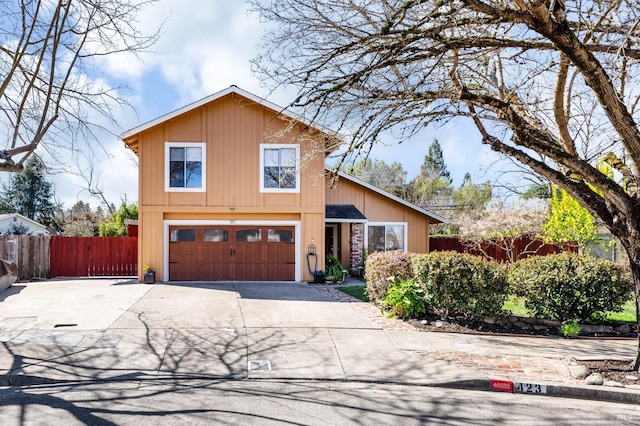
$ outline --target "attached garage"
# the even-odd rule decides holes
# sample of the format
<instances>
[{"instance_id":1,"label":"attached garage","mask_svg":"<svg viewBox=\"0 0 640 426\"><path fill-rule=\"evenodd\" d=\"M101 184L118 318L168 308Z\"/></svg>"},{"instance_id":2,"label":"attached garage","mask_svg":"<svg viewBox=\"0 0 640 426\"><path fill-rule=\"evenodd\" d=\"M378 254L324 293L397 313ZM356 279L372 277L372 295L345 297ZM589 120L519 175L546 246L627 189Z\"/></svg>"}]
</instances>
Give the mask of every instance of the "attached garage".
<instances>
[{"instance_id":1,"label":"attached garage","mask_svg":"<svg viewBox=\"0 0 640 426\"><path fill-rule=\"evenodd\" d=\"M217 281L226 280L249 281L292 281L296 279L296 226L256 225L223 225L219 224L201 225L168 225L168 269L170 281Z\"/></svg>"}]
</instances>

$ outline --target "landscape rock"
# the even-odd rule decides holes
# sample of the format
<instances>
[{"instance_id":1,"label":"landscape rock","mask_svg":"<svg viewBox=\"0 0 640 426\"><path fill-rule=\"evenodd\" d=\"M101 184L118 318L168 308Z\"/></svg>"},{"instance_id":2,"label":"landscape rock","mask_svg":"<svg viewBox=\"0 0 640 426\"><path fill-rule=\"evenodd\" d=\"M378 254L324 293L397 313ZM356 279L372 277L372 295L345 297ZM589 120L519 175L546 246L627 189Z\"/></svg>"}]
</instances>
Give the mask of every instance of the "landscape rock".
<instances>
[{"instance_id":1,"label":"landscape rock","mask_svg":"<svg viewBox=\"0 0 640 426\"><path fill-rule=\"evenodd\" d=\"M584 379L588 377L589 376L591 372L590 371L587 367L580 365L569 365L568 367L570 374L572 378L580 379Z\"/></svg>"},{"instance_id":2,"label":"landscape rock","mask_svg":"<svg viewBox=\"0 0 640 426\"><path fill-rule=\"evenodd\" d=\"M612 381L607 381L603 383L604 386L613 387L623 387L625 386L621 383L616 381L614 381L610 380Z\"/></svg>"},{"instance_id":3,"label":"landscape rock","mask_svg":"<svg viewBox=\"0 0 640 426\"><path fill-rule=\"evenodd\" d=\"M551 320L545 319L541 319L537 321L540 325L544 325L550 328L556 328L560 326L562 324L558 321Z\"/></svg>"},{"instance_id":4,"label":"landscape rock","mask_svg":"<svg viewBox=\"0 0 640 426\"><path fill-rule=\"evenodd\" d=\"M633 375L629 375L625 376L625 379L633 381L637 381L638 379L638 377Z\"/></svg>"},{"instance_id":5,"label":"landscape rock","mask_svg":"<svg viewBox=\"0 0 640 426\"><path fill-rule=\"evenodd\" d=\"M586 385L601 385L605 382L602 376L598 374L593 374L586 377L585 382Z\"/></svg>"},{"instance_id":6,"label":"landscape rock","mask_svg":"<svg viewBox=\"0 0 640 426\"><path fill-rule=\"evenodd\" d=\"M536 324L538 325L533 325L533 328L536 330L547 330L548 328L547 326L543 325Z\"/></svg>"},{"instance_id":7,"label":"landscape rock","mask_svg":"<svg viewBox=\"0 0 640 426\"><path fill-rule=\"evenodd\" d=\"M525 322L520 321L516 321L518 322L513 323L513 325L524 330L529 329L531 326Z\"/></svg>"},{"instance_id":8,"label":"landscape rock","mask_svg":"<svg viewBox=\"0 0 640 426\"><path fill-rule=\"evenodd\" d=\"M421 324L423 325L427 325L428 323L428 321L426 320L421 320Z\"/></svg>"},{"instance_id":9,"label":"landscape rock","mask_svg":"<svg viewBox=\"0 0 640 426\"><path fill-rule=\"evenodd\" d=\"M518 317L511 315L507 317L508 322L513 324L519 321Z\"/></svg>"},{"instance_id":10,"label":"landscape rock","mask_svg":"<svg viewBox=\"0 0 640 426\"><path fill-rule=\"evenodd\" d=\"M628 334L632 332L632 327L626 324L624 324L619 326L614 329L615 332L623 334Z\"/></svg>"},{"instance_id":11,"label":"landscape rock","mask_svg":"<svg viewBox=\"0 0 640 426\"><path fill-rule=\"evenodd\" d=\"M572 357L568 356L567 356L563 358L563 362L568 366L574 365L578 365L578 363L576 359Z\"/></svg>"},{"instance_id":12,"label":"landscape rock","mask_svg":"<svg viewBox=\"0 0 640 426\"><path fill-rule=\"evenodd\" d=\"M490 317L485 317L483 320L484 323L491 324L495 324L496 322L494 318Z\"/></svg>"},{"instance_id":13,"label":"landscape rock","mask_svg":"<svg viewBox=\"0 0 640 426\"><path fill-rule=\"evenodd\" d=\"M599 325L585 325L581 324L581 328L582 332L587 333L612 333L613 331L613 327L611 326Z\"/></svg>"},{"instance_id":14,"label":"landscape rock","mask_svg":"<svg viewBox=\"0 0 640 426\"><path fill-rule=\"evenodd\" d=\"M441 321L436 321L434 324L435 326L439 328L443 327L443 322Z\"/></svg>"}]
</instances>

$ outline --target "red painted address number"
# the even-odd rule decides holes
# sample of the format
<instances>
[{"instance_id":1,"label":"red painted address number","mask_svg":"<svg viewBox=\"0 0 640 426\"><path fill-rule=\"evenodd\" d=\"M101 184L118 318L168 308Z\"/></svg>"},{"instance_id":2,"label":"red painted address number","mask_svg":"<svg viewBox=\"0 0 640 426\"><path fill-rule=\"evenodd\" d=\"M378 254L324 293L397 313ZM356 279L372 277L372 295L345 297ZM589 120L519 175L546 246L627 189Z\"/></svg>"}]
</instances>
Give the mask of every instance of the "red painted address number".
<instances>
[{"instance_id":1,"label":"red painted address number","mask_svg":"<svg viewBox=\"0 0 640 426\"><path fill-rule=\"evenodd\" d=\"M491 391L504 392L508 392L513 393L513 382L509 380L492 379L491 382Z\"/></svg>"}]
</instances>

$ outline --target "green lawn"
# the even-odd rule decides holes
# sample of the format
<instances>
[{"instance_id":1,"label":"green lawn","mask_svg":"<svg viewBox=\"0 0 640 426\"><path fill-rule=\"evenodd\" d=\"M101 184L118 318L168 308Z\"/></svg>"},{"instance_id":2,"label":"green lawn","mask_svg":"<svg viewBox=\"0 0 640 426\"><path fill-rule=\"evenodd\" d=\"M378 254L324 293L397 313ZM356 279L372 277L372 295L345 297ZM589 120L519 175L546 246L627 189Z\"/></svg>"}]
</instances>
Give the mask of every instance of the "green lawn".
<instances>
[{"instance_id":1,"label":"green lawn","mask_svg":"<svg viewBox=\"0 0 640 426\"><path fill-rule=\"evenodd\" d=\"M623 311L615 313L609 313L605 319L610 322L615 323L636 323L636 309L634 300L630 300L623 306ZM505 311L510 311L512 315L526 317L531 315L525 306L524 299L514 296L510 296L505 303L503 307ZM338 289L368 303L369 299L365 290L366 286L345 286L341 287L338 287Z\"/></svg>"},{"instance_id":2,"label":"green lawn","mask_svg":"<svg viewBox=\"0 0 640 426\"><path fill-rule=\"evenodd\" d=\"M346 293L363 301L368 302L369 302L369 299L365 290L366 286L342 286L340 287L336 287L340 290Z\"/></svg>"},{"instance_id":3,"label":"green lawn","mask_svg":"<svg viewBox=\"0 0 640 426\"><path fill-rule=\"evenodd\" d=\"M622 312L610 313L606 316L606 320L613 322L620 323L636 323L636 308L634 300L629 300L623 307Z\"/></svg>"},{"instance_id":4,"label":"green lawn","mask_svg":"<svg viewBox=\"0 0 640 426\"><path fill-rule=\"evenodd\" d=\"M506 311L511 312L512 315L516 316L525 317L530 316L530 312L526 309L524 299L514 296L510 296L502 307Z\"/></svg>"},{"instance_id":5,"label":"green lawn","mask_svg":"<svg viewBox=\"0 0 640 426\"><path fill-rule=\"evenodd\" d=\"M630 300L623 306L623 310L620 312L612 312L607 314L605 318L606 321L614 323L636 323L636 309L634 300ZM513 296L510 296L505 303L503 307L505 311L510 311L512 315L524 317L531 315L529 311L526 309L524 299Z\"/></svg>"}]
</instances>

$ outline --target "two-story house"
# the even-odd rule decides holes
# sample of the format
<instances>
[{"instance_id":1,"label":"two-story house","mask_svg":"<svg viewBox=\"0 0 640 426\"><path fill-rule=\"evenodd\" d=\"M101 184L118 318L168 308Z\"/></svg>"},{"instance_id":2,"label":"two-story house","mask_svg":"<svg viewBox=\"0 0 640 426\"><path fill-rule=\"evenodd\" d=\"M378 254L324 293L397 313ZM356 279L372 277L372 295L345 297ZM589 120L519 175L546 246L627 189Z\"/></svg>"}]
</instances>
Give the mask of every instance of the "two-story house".
<instances>
[{"instance_id":1,"label":"two-story house","mask_svg":"<svg viewBox=\"0 0 640 426\"><path fill-rule=\"evenodd\" d=\"M325 164L326 155L335 147L334 138L320 127L306 121L261 98L233 86L125 132L121 137L124 142L139 158L139 272L145 264L155 269L157 281L276 280L314 280L310 270L324 269L324 253L332 253L353 272L357 272L365 247L368 251L385 250L428 251L429 225L444 219L352 177L342 174L334 185L330 185ZM315 247L318 263L308 255L311 247Z\"/></svg>"}]
</instances>

